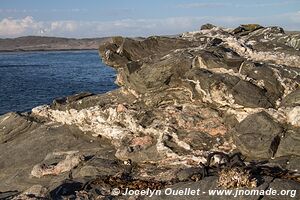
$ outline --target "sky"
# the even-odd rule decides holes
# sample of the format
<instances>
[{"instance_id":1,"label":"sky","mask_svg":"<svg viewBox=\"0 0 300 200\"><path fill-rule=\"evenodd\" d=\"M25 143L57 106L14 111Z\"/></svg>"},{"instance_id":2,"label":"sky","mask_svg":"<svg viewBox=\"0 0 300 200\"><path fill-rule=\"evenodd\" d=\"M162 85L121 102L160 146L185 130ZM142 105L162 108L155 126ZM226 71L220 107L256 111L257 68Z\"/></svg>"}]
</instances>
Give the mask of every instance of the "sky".
<instances>
[{"instance_id":1,"label":"sky","mask_svg":"<svg viewBox=\"0 0 300 200\"><path fill-rule=\"evenodd\" d=\"M118 35L131 37L135 36L168 35L176 34L188 31L198 30L201 25L207 23L211 23L219 26L231 28L236 27L241 24L252 23L258 23L264 26L280 26L287 30L300 30L300 0L0 0L0 38L11 38L30 35L68 37L78 38L97 37L114 36Z\"/></svg>"}]
</instances>

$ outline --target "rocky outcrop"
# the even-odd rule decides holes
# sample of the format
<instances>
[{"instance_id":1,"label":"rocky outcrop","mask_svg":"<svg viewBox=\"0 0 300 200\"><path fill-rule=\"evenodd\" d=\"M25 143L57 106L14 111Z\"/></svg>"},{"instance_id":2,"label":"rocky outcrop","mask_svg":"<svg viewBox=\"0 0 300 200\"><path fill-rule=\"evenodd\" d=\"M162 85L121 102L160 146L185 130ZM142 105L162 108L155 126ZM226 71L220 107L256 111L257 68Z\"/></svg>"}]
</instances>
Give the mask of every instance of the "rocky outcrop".
<instances>
[{"instance_id":1,"label":"rocky outcrop","mask_svg":"<svg viewBox=\"0 0 300 200\"><path fill-rule=\"evenodd\" d=\"M27 114L6 114L0 118L0 148L10 150L1 154L1 160L5 160L3 167L5 173L0 176L6 185L0 187L1 191L24 190L38 184L48 189L51 198L74 197L93 198L97 195L113 198L111 191L115 187L122 189L129 187L135 189L151 188L182 187L186 186L208 188L205 181L212 179L215 186L248 186L266 189L271 185L276 187L288 180L299 187L298 161L300 157L299 142L300 118L299 91L300 53L294 39L299 35L287 33L280 27L263 27L255 24L245 25L233 30L216 27L208 23L198 31L184 33L177 37L169 37L155 36L138 40L120 37L115 37L98 48L104 62L118 71L116 82L121 88L99 96L87 93L56 100L52 104L37 107ZM245 178L242 184L239 175L231 182L227 174L240 174ZM27 182L16 184L21 177ZM26 163L26 169L21 170L21 163ZM217 180L225 180L220 185ZM266 198L259 195L256 199Z\"/></svg>"}]
</instances>

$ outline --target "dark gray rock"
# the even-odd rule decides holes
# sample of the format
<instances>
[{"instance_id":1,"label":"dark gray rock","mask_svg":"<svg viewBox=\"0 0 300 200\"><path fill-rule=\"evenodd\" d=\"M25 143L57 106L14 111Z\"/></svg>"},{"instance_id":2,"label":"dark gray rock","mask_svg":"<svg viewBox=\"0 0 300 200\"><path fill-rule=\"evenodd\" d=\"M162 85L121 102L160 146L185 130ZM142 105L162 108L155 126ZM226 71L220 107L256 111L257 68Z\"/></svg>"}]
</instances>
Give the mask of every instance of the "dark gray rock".
<instances>
[{"instance_id":1,"label":"dark gray rock","mask_svg":"<svg viewBox=\"0 0 300 200\"><path fill-rule=\"evenodd\" d=\"M51 107L52 109L65 110L71 107L73 103L78 101L86 97L89 97L94 95L93 93L87 92L83 92L81 93L66 97L55 99L51 105Z\"/></svg>"},{"instance_id":2,"label":"dark gray rock","mask_svg":"<svg viewBox=\"0 0 300 200\"><path fill-rule=\"evenodd\" d=\"M198 167L196 168L188 168L180 170L177 174L177 177L179 181L186 181L190 180L194 175L196 179L197 178L201 179L202 176L203 178L203 169L202 169Z\"/></svg>"},{"instance_id":3,"label":"dark gray rock","mask_svg":"<svg viewBox=\"0 0 300 200\"><path fill-rule=\"evenodd\" d=\"M0 131L1 129L0 136L0 143L3 144L8 143L8 142L13 140L17 137L23 133L27 131L31 131L38 127L38 124L27 117L21 115L17 113L8 113L6 114L1 116L0 119L1 123L0 124Z\"/></svg>"},{"instance_id":4,"label":"dark gray rock","mask_svg":"<svg viewBox=\"0 0 300 200\"><path fill-rule=\"evenodd\" d=\"M299 165L300 161L300 157L298 156L293 156L289 157L286 168L293 171L300 171L300 167Z\"/></svg>"},{"instance_id":5,"label":"dark gray rock","mask_svg":"<svg viewBox=\"0 0 300 200\"><path fill-rule=\"evenodd\" d=\"M271 116L264 112L262 112L255 114L251 115L246 118L234 128L236 132L233 133L233 137L238 148L242 153L250 157L255 158L270 158L274 156L277 150L279 144L276 142L276 138L280 137L283 132L283 128L277 123L273 120Z\"/></svg>"},{"instance_id":6,"label":"dark gray rock","mask_svg":"<svg viewBox=\"0 0 300 200\"><path fill-rule=\"evenodd\" d=\"M228 48L224 48L223 46L218 46L216 47L207 47L205 51L203 50L196 54L199 57L201 57L203 63L208 69L215 68L220 68L231 69L236 72L240 71L239 70L240 65L244 62L245 59L240 56L235 52ZM219 38L213 38L208 44L212 46L222 43L222 39L216 40Z\"/></svg>"},{"instance_id":7,"label":"dark gray rock","mask_svg":"<svg viewBox=\"0 0 300 200\"><path fill-rule=\"evenodd\" d=\"M273 104L272 104L267 97L265 92L262 89L255 85L246 81L240 80L232 89L232 93L237 103L244 106L252 108L257 107L269 108L274 106L274 101Z\"/></svg>"},{"instance_id":8,"label":"dark gray rock","mask_svg":"<svg viewBox=\"0 0 300 200\"><path fill-rule=\"evenodd\" d=\"M17 191L8 191L6 192L0 192L0 199L11 199L18 195L20 193Z\"/></svg>"},{"instance_id":9,"label":"dark gray rock","mask_svg":"<svg viewBox=\"0 0 300 200\"><path fill-rule=\"evenodd\" d=\"M246 61L241 65L240 72L241 74L245 75L253 80L260 80L264 82L263 90L266 90L265 94L270 102L274 106L276 102L283 94L284 89L277 77L276 77L272 67L271 67L267 65Z\"/></svg>"},{"instance_id":10,"label":"dark gray rock","mask_svg":"<svg viewBox=\"0 0 300 200\"><path fill-rule=\"evenodd\" d=\"M281 138L280 145L279 143L278 149L276 153L276 156L280 157L283 156L293 155L300 156L300 129L298 128L294 128L296 129L291 129L287 130Z\"/></svg>"},{"instance_id":11,"label":"dark gray rock","mask_svg":"<svg viewBox=\"0 0 300 200\"><path fill-rule=\"evenodd\" d=\"M245 25L240 25L240 26L233 30L233 34L237 34L241 36L247 35L248 34L259 29L260 29L264 28L258 24L243 24Z\"/></svg>"},{"instance_id":12,"label":"dark gray rock","mask_svg":"<svg viewBox=\"0 0 300 200\"><path fill-rule=\"evenodd\" d=\"M282 200L295 199L299 199L300 195L299 193L300 191L300 187L299 183L291 180L289 180L275 179L275 180L271 182L268 188L274 190L272 191L276 191L276 193L274 192L275 195L266 195L261 199L272 200Z\"/></svg>"},{"instance_id":13,"label":"dark gray rock","mask_svg":"<svg viewBox=\"0 0 300 200\"><path fill-rule=\"evenodd\" d=\"M125 168L123 162L120 161L115 159L108 159L102 156L103 155L95 154L97 155L92 155L90 159L89 158L85 164L81 167L77 168L72 171L72 175L75 179L79 179L85 177L108 176L112 176L118 173L122 173L123 172Z\"/></svg>"},{"instance_id":14,"label":"dark gray rock","mask_svg":"<svg viewBox=\"0 0 300 200\"><path fill-rule=\"evenodd\" d=\"M292 92L283 99L281 103L281 106L286 107L291 107L300 106L300 89L298 89Z\"/></svg>"},{"instance_id":15,"label":"dark gray rock","mask_svg":"<svg viewBox=\"0 0 300 200\"><path fill-rule=\"evenodd\" d=\"M201 27L201 30L207 30L217 27L215 25L208 23L207 24L203 24Z\"/></svg>"}]
</instances>

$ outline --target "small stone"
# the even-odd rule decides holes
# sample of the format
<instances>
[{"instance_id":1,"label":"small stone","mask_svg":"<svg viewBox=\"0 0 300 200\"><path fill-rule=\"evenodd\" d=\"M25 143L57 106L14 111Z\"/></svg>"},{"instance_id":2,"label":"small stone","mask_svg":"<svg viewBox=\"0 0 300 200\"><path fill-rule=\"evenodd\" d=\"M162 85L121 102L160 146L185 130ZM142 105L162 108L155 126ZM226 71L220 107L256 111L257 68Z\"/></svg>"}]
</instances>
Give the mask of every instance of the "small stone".
<instances>
[{"instance_id":1,"label":"small stone","mask_svg":"<svg viewBox=\"0 0 300 200\"><path fill-rule=\"evenodd\" d=\"M128 109L122 104L118 104L117 109L116 109L118 113L124 112Z\"/></svg>"}]
</instances>

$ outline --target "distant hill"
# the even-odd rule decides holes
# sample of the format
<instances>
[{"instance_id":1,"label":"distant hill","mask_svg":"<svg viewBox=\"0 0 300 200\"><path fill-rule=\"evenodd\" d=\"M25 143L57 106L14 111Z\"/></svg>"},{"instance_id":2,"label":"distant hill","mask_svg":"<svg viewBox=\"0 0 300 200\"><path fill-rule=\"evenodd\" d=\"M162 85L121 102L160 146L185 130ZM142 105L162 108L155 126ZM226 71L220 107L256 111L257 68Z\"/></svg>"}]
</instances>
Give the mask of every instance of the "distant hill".
<instances>
[{"instance_id":1,"label":"distant hill","mask_svg":"<svg viewBox=\"0 0 300 200\"><path fill-rule=\"evenodd\" d=\"M65 50L79 50L98 49L99 45L108 40L109 38L110 37L100 38L91 38L79 39L69 38L51 37L29 36L24 36L26 37L22 37L11 39L0 39L0 52L19 51L42 51Z\"/></svg>"}]
</instances>

